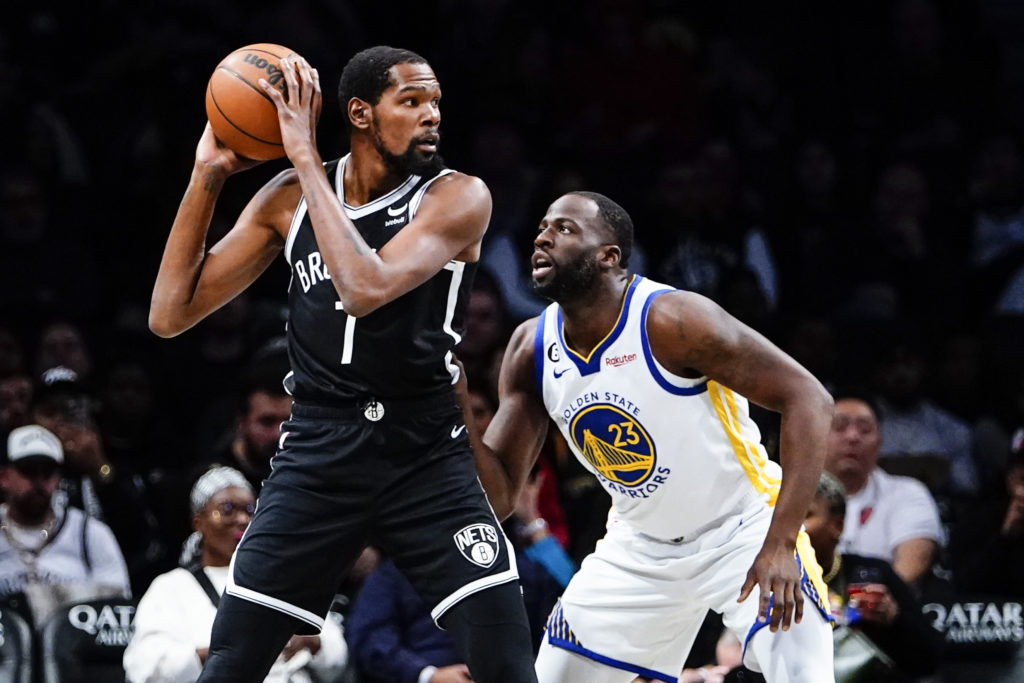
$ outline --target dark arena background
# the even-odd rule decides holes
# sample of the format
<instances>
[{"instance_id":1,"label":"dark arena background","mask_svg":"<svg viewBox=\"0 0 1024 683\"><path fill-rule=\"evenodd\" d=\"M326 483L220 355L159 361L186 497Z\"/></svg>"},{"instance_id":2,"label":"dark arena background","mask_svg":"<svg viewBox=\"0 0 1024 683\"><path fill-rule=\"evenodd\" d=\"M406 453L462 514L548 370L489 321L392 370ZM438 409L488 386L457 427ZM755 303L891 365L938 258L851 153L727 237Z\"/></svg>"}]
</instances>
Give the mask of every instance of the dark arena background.
<instances>
[{"instance_id":1,"label":"dark arena background","mask_svg":"<svg viewBox=\"0 0 1024 683\"><path fill-rule=\"evenodd\" d=\"M574 188L606 193L631 213L638 243L630 268L669 285L705 294L796 358L833 392L870 396L880 415L883 469L924 480L937 504L946 539L927 578L913 588L916 607L944 647L931 670L884 679L947 682L1024 680L1024 251L1024 4L1015 0L870 0L844 3L636 0L428 0L413 3L367 0L56 2L6 2L0 34L0 432L39 421L38 410L62 409L68 476L94 484L95 514L110 524L126 558L134 598L92 603L47 632L109 664L88 681L124 680L119 667L134 608L154 577L173 568L191 528L187 496L196 472L258 429L250 401L254 387L287 371L283 342L289 270L281 257L245 293L193 329L168 341L147 329L149 299L168 231L187 182L203 125L206 81L222 57L247 43L270 42L292 47L318 69L324 92L317 144L325 161L348 151L336 90L342 67L355 52L380 43L411 49L427 58L442 84L442 153L448 166L483 178L493 195L493 211L463 341L457 349L482 396L494 397L497 364L512 329L546 305L529 288L529 257L538 221L552 200ZM548 502L562 519L559 541L577 564L601 535L609 498L554 437L544 450ZM0 648L0 672L25 672L49 683L69 666L46 646L45 624L34 624L20 651L9 637ZM229 178L219 201L209 243L224 235L254 192L289 164L282 158ZM323 681L395 681L360 661L350 642L347 663ZM345 628L361 584L380 558L369 553L335 603ZM778 416L754 408L768 454L778 459ZM695 669L714 660L715 624L688 660ZM757 680L742 669L724 680Z\"/></svg>"}]
</instances>

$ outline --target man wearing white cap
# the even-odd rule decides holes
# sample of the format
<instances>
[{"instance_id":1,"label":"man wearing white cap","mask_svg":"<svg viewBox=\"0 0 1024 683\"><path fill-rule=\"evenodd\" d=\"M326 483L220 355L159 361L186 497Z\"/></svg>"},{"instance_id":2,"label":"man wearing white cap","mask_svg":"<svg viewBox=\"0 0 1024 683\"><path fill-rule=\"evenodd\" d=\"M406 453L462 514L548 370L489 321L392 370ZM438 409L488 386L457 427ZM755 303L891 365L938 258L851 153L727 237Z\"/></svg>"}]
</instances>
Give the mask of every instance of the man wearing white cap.
<instances>
[{"instance_id":1,"label":"man wearing white cap","mask_svg":"<svg viewBox=\"0 0 1024 683\"><path fill-rule=\"evenodd\" d=\"M73 601L116 596L130 597L130 589L125 561L112 532L105 524L84 514L81 510L63 505L55 497L64 456L60 441L53 433L38 425L28 425L13 430L7 437L0 470L0 486L7 501L0 506L0 600L19 607L39 626L56 607Z\"/></svg>"}]
</instances>

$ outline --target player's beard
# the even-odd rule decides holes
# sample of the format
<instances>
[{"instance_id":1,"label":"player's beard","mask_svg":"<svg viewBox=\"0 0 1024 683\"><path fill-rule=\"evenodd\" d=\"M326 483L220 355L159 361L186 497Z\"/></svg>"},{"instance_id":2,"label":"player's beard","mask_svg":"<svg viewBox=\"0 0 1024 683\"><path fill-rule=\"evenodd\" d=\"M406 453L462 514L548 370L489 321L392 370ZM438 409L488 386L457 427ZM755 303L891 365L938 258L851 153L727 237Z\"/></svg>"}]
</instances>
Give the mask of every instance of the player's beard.
<instances>
[{"instance_id":1,"label":"player's beard","mask_svg":"<svg viewBox=\"0 0 1024 683\"><path fill-rule=\"evenodd\" d=\"M600 276L596 254L583 252L568 262L557 265L555 273L551 279L543 283L534 280L534 289L540 296L562 304L569 302L583 299L589 296L597 281Z\"/></svg>"},{"instance_id":2,"label":"player's beard","mask_svg":"<svg viewBox=\"0 0 1024 683\"><path fill-rule=\"evenodd\" d=\"M403 153L397 155L389 151L385 146L375 120L372 129L375 149L383 160L389 171L399 176L415 175L428 178L434 176L446 167L439 152L440 146L440 135L438 131L433 134L437 136L437 151L430 153L421 152L417 147L421 139L414 138Z\"/></svg>"},{"instance_id":3,"label":"player's beard","mask_svg":"<svg viewBox=\"0 0 1024 683\"><path fill-rule=\"evenodd\" d=\"M52 496L48 492L35 488L33 488L18 499L16 503L21 518L25 523L32 524L41 523L45 520L50 509Z\"/></svg>"}]
</instances>

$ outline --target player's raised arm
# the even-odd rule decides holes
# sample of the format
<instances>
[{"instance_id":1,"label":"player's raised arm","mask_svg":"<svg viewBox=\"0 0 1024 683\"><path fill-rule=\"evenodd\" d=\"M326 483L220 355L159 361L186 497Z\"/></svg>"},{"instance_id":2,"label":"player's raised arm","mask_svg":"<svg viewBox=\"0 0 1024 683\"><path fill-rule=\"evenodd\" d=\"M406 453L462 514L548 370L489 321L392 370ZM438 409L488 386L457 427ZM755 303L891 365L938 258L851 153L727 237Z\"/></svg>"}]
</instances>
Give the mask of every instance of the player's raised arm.
<instances>
[{"instance_id":1,"label":"player's raised arm","mask_svg":"<svg viewBox=\"0 0 1024 683\"><path fill-rule=\"evenodd\" d=\"M298 175L320 249L345 312L355 317L362 317L427 281L451 260L477 261L481 242L491 216L491 196L485 184L478 178L459 173L444 175L430 185L413 219L378 252L371 249L352 223L325 175L315 141L315 128L320 108L320 88L318 72L296 54L281 60L289 93L287 99L265 81L260 83L278 108L284 147ZM396 130L405 130L409 150L429 158L437 153L440 89L432 70L426 64L402 64L395 68L396 83L388 87L374 107L354 97L348 104L347 112L353 129L351 140L354 155L361 147L378 145L373 136L374 116L391 115ZM351 179L346 174L346 185L371 196L373 188L359 188L363 179L354 174Z\"/></svg>"},{"instance_id":2,"label":"player's raised arm","mask_svg":"<svg viewBox=\"0 0 1024 683\"><path fill-rule=\"evenodd\" d=\"M460 401L467 416L466 422L480 477L492 506L499 519L504 519L513 512L516 500L526 481L546 436L549 422L549 417L539 395L534 370L534 351L533 340L538 320L532 319L521 324L513 334L504 356L499 379L499 406L484 435L477 434L468 415L468 401L464 372L457 386Z\"/></svg>"},{"instance_id":3,"label":"player's raised arm","mask_svg":"<svg viewBox=\"0 0 1024 683\"><path fill-rule=\"evenodd\" d=\"M206 248L207 233L217 200L226 179L232 174L250 167L256 163L239 157L218 142L208 123L198 145L192 174L171 228L152 294L149 322L152 331L162 337L174 336L188 329L241 292L261 274L284 245L283 231L298 200L299 187L291 171L283 173L271 181L254 196L240 216L232 230L210 249Z\"/></svg>"},{"instance_id":4,"label":"player's raised arm","mask_svg":"<svg viewBox=\"0 0 1024 683\"><path fill-rule=\"evenodd\" d=\"M803 603L794 556L796 539L822 470L832 412L832 399L822 385L805 369L761 335L734 318L708 299L690 292L676 292L659 296L652 304L647 322L652 351L657 359L671 371L682 375L696 371L738 392L757 404L782 414L780 456L783 478L773 516L764 544L748 575L739 597L744 600L755 585L760 585L761 617L768 618L770 596L775 595L775 606L771 611L771 630L787 629L793 618L801 620Z\"/></svg>"}]
</instances>

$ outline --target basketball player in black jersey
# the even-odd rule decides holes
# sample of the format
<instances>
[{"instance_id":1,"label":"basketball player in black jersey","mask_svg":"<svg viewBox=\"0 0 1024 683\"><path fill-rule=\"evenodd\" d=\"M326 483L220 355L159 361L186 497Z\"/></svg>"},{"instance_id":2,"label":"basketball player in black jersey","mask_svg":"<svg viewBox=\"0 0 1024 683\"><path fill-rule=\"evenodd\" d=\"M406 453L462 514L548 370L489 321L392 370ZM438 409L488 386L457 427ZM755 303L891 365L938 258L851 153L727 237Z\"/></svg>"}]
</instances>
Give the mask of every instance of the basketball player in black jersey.
<instances>
[{"instance_id":1,"label":"basketball player in black jersey","mask_svg":"<svg viewBox=\"0 0 1024 683\"><path fill-rule=\"evenodd\" d=\"M318 633L340 580L368 541L384 550L423 596L436 620L458 641L475 681L535 681L529 630L510 548L478 482L464 424L452 386L458 374L450 352L459 338L463 309L492 205L483 181L445 168L438 154L441 88L426 60L405 50L377 46L353 56L342 74L338 93L350 130L350 155L324 165L317 150L314 132L322 104L318 74L297 54L282 60L288 99L263 82L263 90L278 108L284 148L293 166L259 189L227 235L207 251L206 234L221 189L228 176L255 165L219 144L208 124L198 144L194 170L170 232L151 301L150 326L160 337L180 334L243 291L283 249L292 270L287 328L291 368L285 382L294 399L293 415L286 423L252 522L235 555L228 584L219 607L202 681L261 681L291 635Z\"/></svg>"}]
</instances>

